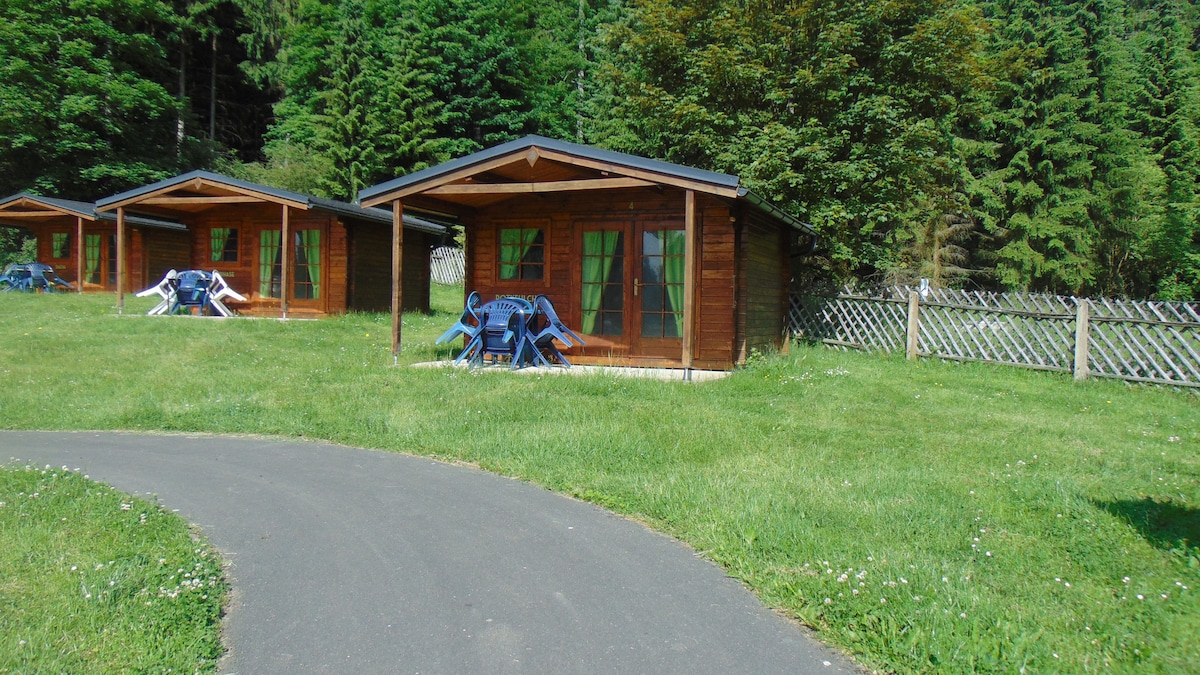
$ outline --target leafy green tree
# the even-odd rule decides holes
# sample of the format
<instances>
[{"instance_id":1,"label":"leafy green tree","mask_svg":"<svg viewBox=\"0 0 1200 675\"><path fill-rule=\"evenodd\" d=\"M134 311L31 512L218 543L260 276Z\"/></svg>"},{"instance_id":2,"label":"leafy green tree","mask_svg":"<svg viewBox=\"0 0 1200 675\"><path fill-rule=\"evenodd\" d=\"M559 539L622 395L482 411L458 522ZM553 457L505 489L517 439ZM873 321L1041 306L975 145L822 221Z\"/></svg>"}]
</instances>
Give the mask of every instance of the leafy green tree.
<instances>
[{"instance_id":1,"label":"leafy green tree","mask_svg":"<svg viewBox=\"0 0 1200 675\"><path fill-rule=\"evenodd\" d=\"M814 0L791 3L712 1L704 3L644 0L608 33L610 57L603 72L616 120L599 119L593 128L596 139L610 147L739 175L774 202L812 222L823 235L831 269L839 277L867 276L897 267L904 232L911 231L905 218L931 218L920 207L944 203L933 196L962 191L962 167L952 151L959 118L972 112L962 104L983 77L977 52L986 24L971 4L948 1L887 3L864 0L845 2Z\"/></svg>"},{"instance_id":2,"label":"leafy green tree","mask_svg":"<svg viewBox=\"0 0 1200 675\"><path fill-rule=\"evenodd\" d=\"M28 189L70 197L90 199L173 174L179 164L175 152L163 153L164 148L174 148L179 103L166 88L173 74L162 45L176 34L178 22L169 5L153 0L92 0L82 3L34 0L10 0L0 5L0 193Z\"/></svg>"},{"instance_id":3,"label":"leafy green tree","mask_svg":"<svg viewBox=\"0 0 1200 675\"><path fill-rule=\"evenodd\" d=\"M37 240L27 231L15 228L0 226L0 271L9 264L36 261L36 246Z\"/></svg>"}]
</instances>

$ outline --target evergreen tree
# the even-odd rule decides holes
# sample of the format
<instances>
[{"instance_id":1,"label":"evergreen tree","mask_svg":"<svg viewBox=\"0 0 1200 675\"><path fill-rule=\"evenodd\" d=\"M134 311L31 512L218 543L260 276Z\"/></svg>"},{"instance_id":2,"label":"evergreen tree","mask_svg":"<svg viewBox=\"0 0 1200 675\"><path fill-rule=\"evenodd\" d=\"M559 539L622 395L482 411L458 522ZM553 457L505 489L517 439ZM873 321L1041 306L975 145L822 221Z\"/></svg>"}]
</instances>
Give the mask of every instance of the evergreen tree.
<instances>
[{"instance_id":1,"label":"evergreen tree","mask_svg":"<svg viewBox=\"0 0 1200 675\"><path fill-rule=\"evenodd\" d=\"M1096 20L1089 7L1021 0L1003 0L991 4L996 32L992 50L1006 59L1009 77L1001 81L994 109L985 121L987 139L995 143L996 155L990 168L984 167L975 193L986 195L978 206L986 212L985 224L998 239L997 275L1006 287L1073 293L1088 287L1094 281L1096 230L1091 217L1095 199L1091 187L1096 166L1094 156L1102 129L1094 122L1098 105L1097 81L1092 72L1085 43L1085 27Z\"/></svg>"},{"instance_id":2,"label":"evergreen tree","mask_svg":"<svg viewBox=\"0 0 1200 675\"><path fill-rule=\"evenodd\" d=\"M1200 36L1200 14L1195 3L1180 1L1165 3L1139 3L1135 5L1145 19L1146 58L1141 65L1147 83L1145 100L1139 102L1138 109L1144 111L1144 125L1154 145L1165 180L1162 226L1149 242L1148 267L1158 273L1149 278L1158 297L1170 299L1200 299L1200 127Z\"/></svg>"},{"instance_id":3,"label":"evergreen tree","mask_svg":"<svg viewBox=\"0 0 1200 675\"><path fill-rule=\"evenodd\" d=\"M525 96L533 65L523 60L520 45L529 34L518 20L526 17L523 3L498 0L419 0L417 7L423 25L420 35L426 62L432 69L430 83L433 95L441 104L436 124L441 151L450 156L459 156L501 143L537 130L530 102Z\"/></svg>"}]
</instances>

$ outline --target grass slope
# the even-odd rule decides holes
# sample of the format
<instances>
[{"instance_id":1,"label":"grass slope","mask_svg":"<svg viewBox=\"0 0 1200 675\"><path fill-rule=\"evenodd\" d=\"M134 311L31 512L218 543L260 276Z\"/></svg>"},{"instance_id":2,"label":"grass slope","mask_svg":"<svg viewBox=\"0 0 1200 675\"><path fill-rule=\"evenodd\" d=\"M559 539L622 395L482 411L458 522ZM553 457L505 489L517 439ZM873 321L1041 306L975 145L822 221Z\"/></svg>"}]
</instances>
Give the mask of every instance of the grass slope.
<instances>
[{"instance_id":1,"label":"grass slope","mask_svg":"<svg viewBox=\"0 0 1200 675\"><path fill-rule=\"evenodd\" d=\"M300 436L467 461L611 507L686 541L748 584L766 603L799 617L873 667L901 672L1061 672L1137 671L1186 672L1200 662L1200 460L1200 409L1195 395L1096 380L1079 385L1059 375L973 364L925 363L799 347L787 356L763 357L726 380L694 386L602 376L562 377L392 367L386 315L353 315L315 322L111 316L111 297L0 295L0 427L19 429L136 429ZM445 357L452 350L431 343L455 319L462 292L438 287L433 316L405 315L403 364Z\"/></svg>"}]
</instances>

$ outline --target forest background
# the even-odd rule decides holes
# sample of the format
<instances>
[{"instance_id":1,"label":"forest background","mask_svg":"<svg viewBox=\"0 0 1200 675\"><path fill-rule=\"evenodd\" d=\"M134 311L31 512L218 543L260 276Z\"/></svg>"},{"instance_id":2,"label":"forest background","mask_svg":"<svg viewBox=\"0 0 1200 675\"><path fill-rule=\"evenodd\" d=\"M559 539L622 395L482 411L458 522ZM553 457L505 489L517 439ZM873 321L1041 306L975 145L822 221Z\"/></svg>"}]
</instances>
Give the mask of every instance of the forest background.
<instances>
[{"instance_id":1,"label":"forest background","mask_svg":"<svg viewBox=\"0 0 1200 675\"><path fill-rule=\"evenodd\" d=\"M635 0L0 0L0 195L23 191L89 201L198 167L301 192L352 201L358 189L532 132L737 175L752 189L816 227L823 237L809 264L825 282L908 282L924 276L937 285L1168 299L1200 298L1200 0ZM0 227L0 260L19 256L23 234Z\"/></svg>"}]
</instances>

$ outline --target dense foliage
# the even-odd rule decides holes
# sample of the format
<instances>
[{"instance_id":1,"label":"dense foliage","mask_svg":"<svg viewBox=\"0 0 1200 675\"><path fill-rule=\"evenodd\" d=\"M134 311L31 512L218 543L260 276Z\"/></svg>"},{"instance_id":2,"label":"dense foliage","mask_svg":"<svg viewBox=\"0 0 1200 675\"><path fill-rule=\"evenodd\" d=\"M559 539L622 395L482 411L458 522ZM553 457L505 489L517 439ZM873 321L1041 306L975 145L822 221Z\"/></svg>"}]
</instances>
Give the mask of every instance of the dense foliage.
<instances>
[{"instance_id":1,"label":"dense foliage","mask_svg":"<svg viewBox=\"0 0 1200 675\"><path fill-rule=\"evenodd\" d=\"M815 225L824 236L815 262L830 279L907 281L926 276L937 284L1169 298L1200 297L1200 4L1195 0L897 0L506 0L5 0L0 6L0 193L24 189L89 200L181 170L204 167L323 196L350 199L364 186L533 132L740 175L756 191Z\"/></svg>"}]
</instances>

